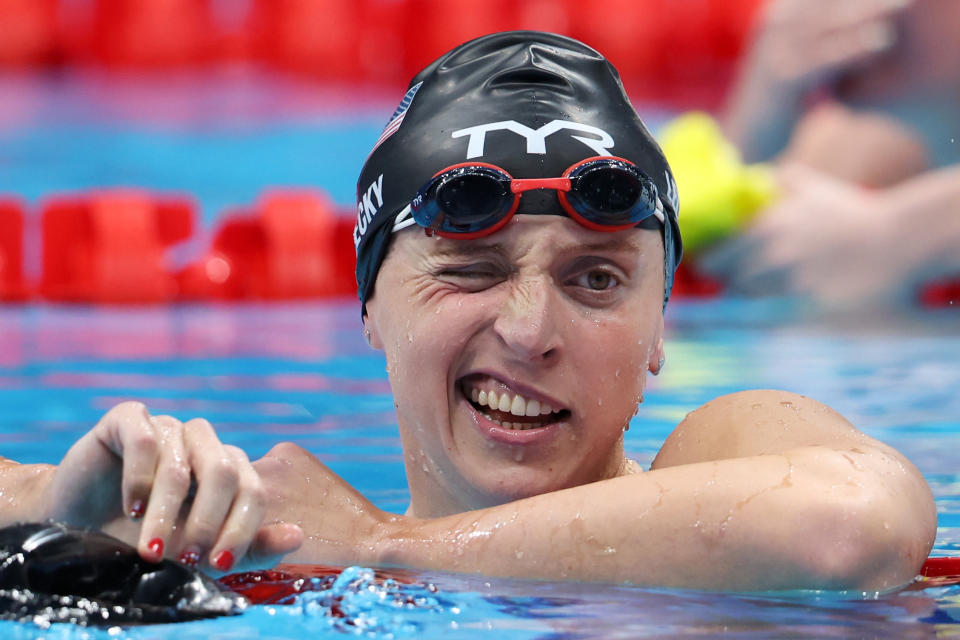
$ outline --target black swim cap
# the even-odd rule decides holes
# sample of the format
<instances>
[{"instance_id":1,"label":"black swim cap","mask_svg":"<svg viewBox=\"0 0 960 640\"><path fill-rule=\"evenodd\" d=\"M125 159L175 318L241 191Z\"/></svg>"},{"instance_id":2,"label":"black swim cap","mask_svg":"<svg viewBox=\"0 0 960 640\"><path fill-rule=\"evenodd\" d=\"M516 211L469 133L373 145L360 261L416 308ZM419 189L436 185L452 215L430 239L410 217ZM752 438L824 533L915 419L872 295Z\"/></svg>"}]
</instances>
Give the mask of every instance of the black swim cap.
<instances>
[{"instance_id":1,"label":"black swim cap","mask_svg":"<svg viewBox=\"0 0 960 640\"><path fill-rule=\"evenodd\" d=\"M357 262L358 296L364 305L372 294L377 274L388 249L394 219L433 175L449 166L471 160L496 164L518 178L551 178L560 176L569 166L587 157L616 155L631 161L655 182L664 210L665 286L664 305L669 297L675 270L680 261L682 246L677 221L678 204L676 187L665 157L627 98L616 69L597 51L571 38L543 32L519 31L482 36L452 50L418 73L364 165L357 186L358 216L354 234ZM523 194L518 213L564 214L554 190L538 190Z\"/></svg>"}]
</instances>

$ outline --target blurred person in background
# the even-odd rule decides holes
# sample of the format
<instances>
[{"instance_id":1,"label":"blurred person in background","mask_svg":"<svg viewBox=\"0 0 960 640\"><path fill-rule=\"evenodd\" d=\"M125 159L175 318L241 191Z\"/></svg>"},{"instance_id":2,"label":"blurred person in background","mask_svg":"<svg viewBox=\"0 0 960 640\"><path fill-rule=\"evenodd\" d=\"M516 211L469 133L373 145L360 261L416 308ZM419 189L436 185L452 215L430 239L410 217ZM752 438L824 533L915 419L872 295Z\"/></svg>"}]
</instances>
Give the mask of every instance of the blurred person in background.
<instances>
[{"instance_id":1,"label":"blurred person in background","mask_svg":"<svg viewBox=\"0 0 960 640\"><path fill-rule=\"evenodd\" d=\"M780 294L805 296L827 311L861 311L910 306L923 282L960 274L960 43L960 3L955 0L772 0L762 12L730 97L721 127L747 163L770 162L775 194L741 233L702 251L698 264L704 271L725 281L729 292L750 295ZM677 175L681 196L685 196L684 181Z\"/></svg>"}]
</instances>

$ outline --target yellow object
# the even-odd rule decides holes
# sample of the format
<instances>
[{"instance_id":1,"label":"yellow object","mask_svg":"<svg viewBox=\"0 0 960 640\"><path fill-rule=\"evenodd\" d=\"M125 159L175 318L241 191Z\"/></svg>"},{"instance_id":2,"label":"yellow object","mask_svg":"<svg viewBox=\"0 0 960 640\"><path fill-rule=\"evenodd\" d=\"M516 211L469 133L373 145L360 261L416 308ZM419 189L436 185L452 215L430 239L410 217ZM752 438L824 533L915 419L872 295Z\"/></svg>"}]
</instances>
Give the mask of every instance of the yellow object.
<instances>
[{"instance_id":1,"label":"yellow object","mask_svg":"<svg viewBox=\"0 0 960 640\"><path fill-rule=\"evenodd\" d=\"M776 187L770 168L764 164L744 165L736 148L725 139L716 121L710 116L701 112L691 112L673 119L660 132L658 139L674 174L680 199L679 223L683 240L685 253L695 254L701 249L738 231L759 211L776 198Z\"/></svg>"}]
</instances>

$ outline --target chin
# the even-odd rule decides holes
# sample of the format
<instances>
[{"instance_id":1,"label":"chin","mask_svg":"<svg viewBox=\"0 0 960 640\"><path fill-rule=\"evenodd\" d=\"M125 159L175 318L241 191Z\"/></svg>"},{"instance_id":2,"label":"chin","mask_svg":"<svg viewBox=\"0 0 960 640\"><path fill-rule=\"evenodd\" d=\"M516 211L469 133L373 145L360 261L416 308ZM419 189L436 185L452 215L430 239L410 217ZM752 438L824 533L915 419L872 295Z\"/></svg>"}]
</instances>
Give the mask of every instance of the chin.
<instances>
[{"instance_id":1,"label":"chin","mask_svg":"<svg viewBox=\"0 0 960 640\"><path fill-rule=\"evenodd\" d=\"M472 486L484 504L479 506L489 506L510 502L572 487L578 484L567 478L559 478L552 468L559 465L550 465L552 469L544 469L527 467L518 464L505 469L500 465L490 465L469 477L464 477Z\"/></svg>"}]
</instances>

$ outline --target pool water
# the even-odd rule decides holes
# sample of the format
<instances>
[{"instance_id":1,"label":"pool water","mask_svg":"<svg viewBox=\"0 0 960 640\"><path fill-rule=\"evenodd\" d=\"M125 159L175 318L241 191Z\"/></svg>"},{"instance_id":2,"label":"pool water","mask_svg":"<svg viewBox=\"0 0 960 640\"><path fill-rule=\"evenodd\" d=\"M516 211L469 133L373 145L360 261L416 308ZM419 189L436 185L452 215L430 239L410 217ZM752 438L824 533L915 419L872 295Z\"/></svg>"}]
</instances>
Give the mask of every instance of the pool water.
<instances>
[{"instance_id":1,"label":"pool water","mask_svg":"<svg viewBox=\"0 0 960 640\"><path fill-rule=\"evenodd\" d=\"M5 456L25 462L53 462L113 404L127 398L143 399L153 410L185 418L201 415L213 421L223 439L259 457L278 441L290 440L306 447L385 510L403 511L408 497L383 359L364 342L354 301L288 305L185 306L130 309L38 305L0 307L0 445ZM1 623L1 637L255 638L341 637L345 634L422 638L471 638L496 630L505 638L672 638L725 632L734 637L960 637L960 587L940 587L882 595L854 593L730 594L578 584L531 582L438 574L413 574L414 584L381 585L358 571L343 578L336 591L304 594L291 606L254 606L241 617L108 632L57 624L46 631L32 624ZM960 451L960 339L922 327L894 335L882 330L855 333L786 322L784 303L717 300L670 304L666 370L651 381L647 399L625 438L628 452L647 466L674 424L691 409L718 394L754 387L786 388L816 397L836 408L870 434L902 450L917 464L933 487L941 519L933 555L960 555L960 478L955 452Z\"/></svg>"},{"instance_id":2,"label":"pool water","mask_svg":"<svg viewBox=\"0 0 960 640\"><path fill-rule=\"evenodd\" d=\"M289 439L307 448L382 508L400 513L409 501L383 359L363 342L356 300L294 304L106 308L44 304L0 305L0 454L24 462L54 462L115 403L135 397L156 412L211 419L223 439L261 457L274 443ZM207 227L225 207L252 203L261 189L274 185L322 185L340 203L349 206L358 169L398 97L305 87L284 79L222 69L212 74L152 78L106 77L82 73L47 76L0 74L0 192L19 195L33 205L48 194L119 184L185 191L197 197ZM107 630L1 622L0 637L214 639L330 637L471 638L497 633L504 638L673 638L725 634L735 638L806 637L960 637L960 587L929 588L883 595L854 593L726 594L582 584L531 582L442 574L417 574L411 583L381 583L355 568L331 590L303 595L291 606L254 606L240 617L176 625ZM668 311L667 363L662 375L651 380L646 401L626 437L627 452L646 467L673 426L690 410L721 393L756 387L782 388L810 395L836 408L868 433L902 450L922 471L934 490L940 518L934 556L960 555L960 346L955 314L926 313L896 324L871 318L852 327L813 325L788 301L713 300L706 302L673 301ZM38 258L31 254L26 267L35 274Z\"/></svg>"}]
</instances>

